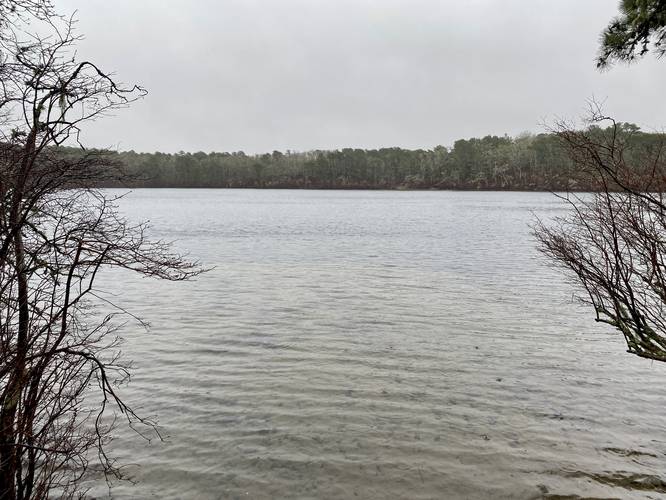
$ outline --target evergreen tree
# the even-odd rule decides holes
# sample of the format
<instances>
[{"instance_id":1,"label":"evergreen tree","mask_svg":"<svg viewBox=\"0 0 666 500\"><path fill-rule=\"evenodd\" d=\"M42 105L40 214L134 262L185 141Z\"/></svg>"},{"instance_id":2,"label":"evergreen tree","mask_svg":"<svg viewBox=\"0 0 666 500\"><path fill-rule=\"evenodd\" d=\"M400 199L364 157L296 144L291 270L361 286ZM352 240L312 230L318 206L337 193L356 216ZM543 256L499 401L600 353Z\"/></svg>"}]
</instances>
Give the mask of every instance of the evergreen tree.
<instances>
[{"instance_id":1,"label":"evergreen tree","mask_svg":"<svg viewBox=\"0 0 666 500\"><path fill-rule=\"evenodd\" d=\"M606 68L614 62L631 62L653 49L660 58L666 51L666 0L623 0L620 4L620 15L612 20L602 34L600 53L597 60L597 67Z\"/></svg>"}]
</instances>

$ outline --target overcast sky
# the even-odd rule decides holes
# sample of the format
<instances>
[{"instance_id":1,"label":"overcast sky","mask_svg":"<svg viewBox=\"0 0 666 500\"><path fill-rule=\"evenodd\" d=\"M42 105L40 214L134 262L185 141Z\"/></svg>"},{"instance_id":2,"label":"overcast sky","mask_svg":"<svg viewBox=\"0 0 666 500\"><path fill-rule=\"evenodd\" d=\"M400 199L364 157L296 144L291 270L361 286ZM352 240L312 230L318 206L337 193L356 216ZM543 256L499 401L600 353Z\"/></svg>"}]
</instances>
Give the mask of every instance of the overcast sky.
<instances>
[{"instance_id":1,"label":"overcast sky","mask_svg":"<svg viewBox=\"0 0 666 500\"><path fill-rule=\"evenodd\" d=\"M617 12L618 0L61 0L55 1L62 11L78 10L79 30L86 37L79 54L116 73L119 80L144 85L150 93L142 102L88 127L84 138L89 145L141 151L244 151L251 153L291 149L296 151L350 147L374 148L388 146L423 148L452 144L456 139L495 134L543 131L543 124L557 118L582 116L588 98L605 99L605 110L620 120L634 122L649 130L662 130L666 124L666 101L663 97L666 62L649 57L631 67L617 66L603 74L594 69L600 31Z\"/></svg>"}]
</instances>

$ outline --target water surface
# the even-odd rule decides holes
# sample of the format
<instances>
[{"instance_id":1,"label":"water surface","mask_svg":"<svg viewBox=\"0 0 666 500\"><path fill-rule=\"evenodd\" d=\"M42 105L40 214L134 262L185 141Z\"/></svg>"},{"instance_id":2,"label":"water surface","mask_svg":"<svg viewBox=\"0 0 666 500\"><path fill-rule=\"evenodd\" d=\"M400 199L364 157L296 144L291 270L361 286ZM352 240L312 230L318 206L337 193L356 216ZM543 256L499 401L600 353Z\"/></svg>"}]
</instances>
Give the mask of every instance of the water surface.
<instances>
[{"instance_id":1,"label":"water surface","mask_svg":"<svg viewBox=\"0 0 666 500\"><path fill-rule=\"evenodd\" d=\"M125 354L135 362L134 378L123 394L146 415L158 415L167 440L149 444L124 432L112 447L138 484L114 487L113 498L337 498L341 499L538 498L560 495L611 498L657 498L666 491L666 436L666 367L626 354L619 334L596 325L588 311L572 302L572 287L536 253L529 227L535 213L546 218L562 212L563 206L553 195L534 193L218 190L136 190L120 202L121 210L133 220L151 219L153 237L176 240L178 247L215 269L191 283L163 283L142 279L105 281L120 302L152 323L150 333L128 328Z\"/></svg>"}]
</instances>

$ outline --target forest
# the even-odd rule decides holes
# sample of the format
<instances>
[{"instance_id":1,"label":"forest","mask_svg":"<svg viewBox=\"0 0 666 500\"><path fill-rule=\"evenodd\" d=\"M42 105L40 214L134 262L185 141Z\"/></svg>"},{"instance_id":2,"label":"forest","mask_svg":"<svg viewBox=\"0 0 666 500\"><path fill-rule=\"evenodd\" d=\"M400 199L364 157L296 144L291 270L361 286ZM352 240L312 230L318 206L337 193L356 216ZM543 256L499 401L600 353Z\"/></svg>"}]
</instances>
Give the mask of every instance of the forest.
<instances>
[{"instance_id":1,"label":"forest","mask_svg":"<svg viewBox=\"0 0 666 500\"><path fill-rule=\"evenodd\" d=\"M577 175L567 151L556 133L524 134L515 137L493 136L456 140L452 147L438 146L431 149L410 150L401 148L318 150L303 152L290 151L251 155L242 152L140 153L129 151L112 153L129 175L121 186L139 188L298 188L321 189L447 189L470 190L562 190L579 191L593 189L582 176ZM642 132L635 124L620 123L616 131L628 145L627 151L634 151L637 157L644 151L658 146L664 139L663 134ZM592 127L591 133L604 134L612 131ZM107 183L105 187L117 187L118 183Z\"/></svg>"}]
</instances>

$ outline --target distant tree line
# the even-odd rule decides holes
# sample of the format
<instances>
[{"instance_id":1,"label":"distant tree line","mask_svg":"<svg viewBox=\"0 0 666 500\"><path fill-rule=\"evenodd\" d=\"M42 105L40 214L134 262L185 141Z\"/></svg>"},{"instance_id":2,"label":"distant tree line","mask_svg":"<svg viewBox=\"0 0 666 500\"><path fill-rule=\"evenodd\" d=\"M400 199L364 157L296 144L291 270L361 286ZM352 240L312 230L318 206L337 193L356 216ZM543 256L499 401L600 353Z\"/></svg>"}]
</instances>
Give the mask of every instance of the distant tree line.
<instances>
[{"instance_id":1,"label":"distant tree line","mask_svg":"<svg viewBox=\"0 0 666 500\"><path fill-rule=\"evenodd\" d=\"M569 156L555 133L543 133L538 135L524 134L517 137L493 136L457 140L451 148L440 146L431 149L410 150L401 148L321 150L305 152L280 151L250 156L241 151L230 153L137 153L133 151L115 153L130 175L122 186L153 188L300 188L323 189L451 189L492 190L584 190L593 188L584 177L577 175ZM628 143L642 147L662 142L663 134L643 133L635 125L623 123L617 129L629 138ZM588 131L595 134L594 127Z\"/></svg>"}]
</instances>

